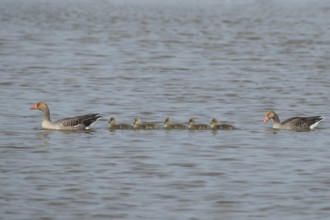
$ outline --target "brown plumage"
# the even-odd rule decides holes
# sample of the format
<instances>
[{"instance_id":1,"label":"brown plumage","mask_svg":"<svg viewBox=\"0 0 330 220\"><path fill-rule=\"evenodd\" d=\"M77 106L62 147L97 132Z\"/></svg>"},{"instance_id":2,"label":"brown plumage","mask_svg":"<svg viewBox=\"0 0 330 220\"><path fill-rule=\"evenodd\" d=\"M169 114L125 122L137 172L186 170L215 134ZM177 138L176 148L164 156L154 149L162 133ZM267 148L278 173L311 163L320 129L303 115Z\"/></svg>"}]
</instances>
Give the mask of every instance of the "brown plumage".
<instances>
[{"instance_id":1,"label":"brown plumage","mask_svg":"<svg viewBox=\"0 0 330 220\"><path fill-rule=\"evenodd\" d=\"M164 128L167 129L184 129L187 127L183 124L178 124L172 123L174 122L170 119L172 118L166 118L164 122Z\"/></svg>"},{"instance_id":2,"label":"brown plumage","mask_svg":"<svg viewBox=\"0 0 330 220\"><path fill-rule=\"evenodd\" d=\"M49 108L47 104L43 102L39 102L31 107L31 110L39 110L43 112L44 113L42 123L41 125L43 129L56 130L84 130L88 129L91 124L97 120L102 117L98 114L89 114L66 118L58 120L59 121L52 122L50 118L50 113Z\"/></svg>"},{"instance_id":3,"label":"brown plumage","mask_svg":"<svg viewBox=\"0 0 330 220\"><path fill-rule=\"evenodd\" d=\"M188 123L188 129L195 130L205 130L209 129L209 126L206 124L196 124L196 122L194 118L191 118Z\"/></svg>"},{"instance_id":4,"label":"brown plumage","mask_svg":"<svg viewBox=\"0 0 330 220\"><path fill-rule=\"evenodd\" d=\"M234 128L234 126L230 124L220 124L217 119L212 119L211 123L210 124L210 128L213 130L233 130Z\"/></svg>"},{"instance_id":5,"label":"brown plumage","mask_svg":"<svg viewBox=\"0 0 330 220\"><path fill-rule=\"evenodd\" d=\"M289 129L297 131L308 131L314 129L321 121L325 119L323 116L302 117L295 117L289 118L282 122L280 120L278 115L273 111L268 111L270 112L267 112L264 118L264 123L266 123L271 119L273 119L274 123L272 127L275 129Z\"/></svg>"},{"instance_id":6,"label":"brown plumage","mask_svg":"<svg viewBox=\"0 0 330 220\"><path fill-rule=\"evenodd\" d=\"M130 130L134 128L132 125L128 124L117 124L117 122L115 118L113 117L111 118L110 119L108 123L109 127L109 128L114 130L115 129L126 130Z\"/></svg>"},{"instance_id":7,"label":"brown plumage","mask_svg":"<svg viewBox=\"0 0 330 220\"><path fill-rule=\"evenodd\" d=\"M133 124L135 129L143 129L147 130L156 129L159 127L155 124L151 123L142 123L141 119L139 118L135 118Z\"/></svg>"}]
</instances>

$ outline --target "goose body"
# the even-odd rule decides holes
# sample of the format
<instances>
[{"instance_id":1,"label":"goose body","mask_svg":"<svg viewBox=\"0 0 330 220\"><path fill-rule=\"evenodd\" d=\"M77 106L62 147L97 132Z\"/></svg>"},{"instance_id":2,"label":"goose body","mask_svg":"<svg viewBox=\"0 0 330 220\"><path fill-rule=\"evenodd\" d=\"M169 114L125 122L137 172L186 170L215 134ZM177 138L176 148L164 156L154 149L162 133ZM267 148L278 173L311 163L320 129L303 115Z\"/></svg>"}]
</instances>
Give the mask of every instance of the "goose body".
<instances>
[{"instance_id":1,"label":"goose body","mask_svg":"<svg viewBox=\"0 0 330 220\"><path fill-rule=\"evenodd\" d=\"M295 117L289 118L282 122L280 120L278 115L273 111L268 111L270 112L267 112L264 118L264 123L266 123L271 119L273 119L274 123L272 127L275 129L289 129L297 131L307 131L312 130L317 127L319 123L325 119L323 116L300 117Z\"/></svg>"},{"instance_id":2,"label":"goose body","mask_svg":"<svg viewBox=\"0 0 330 220\"><path fill-rule=\"evenodd\" d=\"M174 124L172 120L170 119L172 118L166 118L164 124L164 128L167 129L184 129L187 127L183 124Z\"/></svg>"},{"instance_id":3,"label":"goose body","mask_svg":"<svg viewBox=\"0 0 330 220\"><path fill-rule=\"evenodd\" d=\"M209 126L206 124L196 124L196 122L194 118L191 118L188 123L188 129L195 130L205 130L209 129Z\"/></svg>"},{"instance_id":4,"label":"goose body","mask_svg":"<svg viewBox=\"0 0 330 220\"><path fill-rule=\"evenodd\" d=\"M130 130L134 128L132 125L128 124L117 124L117 122L115 118L113 117L111 118L110 119L108 123L110 129L115 129L126 130Z\"/></svg>"},{"instance_id":5,"label":"goose body","mask_svg":"<svg viewBox=\"0 0 330 220\"><path fill-rule=\"evenodd\" d=\"M142 123L141 119L139 118L135 118L133 124L135 129L143 129L147 130L156 129L159 127L155 124L151 123Z\"/></svg>"},{"instance_id":6,"label":"goose body","mask_svg":"<svg viewBox=\"0 0 330 220\"><path fill-rule=\"evenodd\" d=\"M43 102L39 102L31 107L31 110L39 110L43 112L43 119L41 125L42 129L55 130L65 130L69 131L78 130L87 130L89 129L91 124L97 120L102 117L98 114L89 114L72 117L65 118L54 122L51 121L49 108L47 104Z\"/></svg>"},{"instance_id":7,"label":"goose body","mask_svg":"<svg viewBox=\"0 0 330 220\"><path fill-rule=\"evenodd\" d=\"M211 123L210 124L210 128L213 130L233 130L234 128L234 126L230 124L220 124L217 119L212 119Z\"/></svg>"}]
</instances>

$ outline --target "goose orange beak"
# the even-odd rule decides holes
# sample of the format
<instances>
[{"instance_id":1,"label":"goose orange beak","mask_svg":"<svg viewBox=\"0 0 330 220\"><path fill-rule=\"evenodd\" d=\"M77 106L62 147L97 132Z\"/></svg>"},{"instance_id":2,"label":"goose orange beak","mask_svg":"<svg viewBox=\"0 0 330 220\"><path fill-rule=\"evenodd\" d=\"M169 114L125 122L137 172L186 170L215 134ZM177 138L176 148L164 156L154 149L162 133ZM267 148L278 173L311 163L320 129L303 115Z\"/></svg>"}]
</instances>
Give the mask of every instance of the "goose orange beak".
<instances>
[{"instance_id":1,"label":"goose orange beak","mask_svg":"<svg viewBox=\"0 0 330 220\"><path fill-rule=\"evenodd\" d=\"M265 115L263 122L264 124L268 122L269 120L270 119L266 116Z\"/></svg>"},{"instance_id":2,"label":"goose orange beak","mask_svg":"<svg viewBox=\"0 0 330 220\"><path fill-rule=\"evenodd\" d=\"M38 109L37 106L37 104L33 105L30 109L30 110L34 110Z\"/></svg>"}]
</instances>

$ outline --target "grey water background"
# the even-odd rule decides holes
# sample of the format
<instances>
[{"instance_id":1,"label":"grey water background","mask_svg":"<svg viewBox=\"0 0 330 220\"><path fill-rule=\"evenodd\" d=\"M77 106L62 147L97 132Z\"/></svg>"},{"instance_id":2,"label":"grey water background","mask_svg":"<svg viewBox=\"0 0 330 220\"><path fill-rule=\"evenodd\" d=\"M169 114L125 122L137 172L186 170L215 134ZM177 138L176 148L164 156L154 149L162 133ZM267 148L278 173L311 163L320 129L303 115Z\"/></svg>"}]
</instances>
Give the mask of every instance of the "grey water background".
<instances>
[{"instance_id":1,"label":"grey water background","mask_svg":"<svg viewBox=\"0 0 330 220\"><path fill-rule=\"evenodd\" d=\"M0 0L0 90L1 94L0 117L0 219L298 219L328 219L330 215L330 129L329 125L330 39L330 1L294 0L261 1L253 0L202 1L94 0ZM107 120L115 116L119 122L131 123L136 116L162 125L165 117L172 117L175 122L186 123L192 116L200 123L209 123L213 117L233 124L239 129L232 131L165 131L161 129L152 131L108 131ZM88 113L100 113L105 117L96 122L91 132L65 132L40 130L42 112L29 110L37 101L45 101L50 105L52 120ZM314 132L272 131L271 124L262 124L266 110L277 111L281 119L299 115L323 115L328 118Z\"/></svg>"}]
</instances>

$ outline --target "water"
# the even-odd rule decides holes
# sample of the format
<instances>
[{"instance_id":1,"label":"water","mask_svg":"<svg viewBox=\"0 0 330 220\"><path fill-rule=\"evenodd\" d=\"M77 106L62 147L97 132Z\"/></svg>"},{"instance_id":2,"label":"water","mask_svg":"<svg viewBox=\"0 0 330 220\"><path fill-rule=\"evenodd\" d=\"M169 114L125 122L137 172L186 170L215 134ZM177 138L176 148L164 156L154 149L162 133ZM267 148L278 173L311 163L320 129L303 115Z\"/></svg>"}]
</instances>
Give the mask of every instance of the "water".
<instances>
[{"instance_id":1,"label":"water","mask_svg":"<svg viewBox=\"0 0 330 220\"><path fill-rule=\"evenodd\" d=\"M57 0L1 0L0 5L0 74L1 103L0 108L0 213L1 219L298 219L327 219L330 213L330 170L329 159L330 131L328 121L322 122L317 130L312 132L272 131L270 123L263 126L262 121L267 110L275 110L282 119L298 115L323 115L329 119L329 100L330 4L326 1L247 1L178 1ZM234 124L239 130L214 132L206 131L108 131L107 120L114 116L119 122L132 123L135 116L161 125L166 117L172 117L175 122L185 123L193 116L200 123L208 123L214 118ZM62 132L40 130L41 112L28 110L37 101L46 101L50 106L52 118L56 120L65 117L88 113L101 113L105 118L95 123L91 132Z\"/></svg>"}]
</instances>

